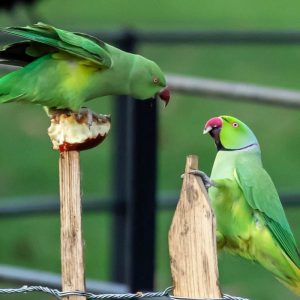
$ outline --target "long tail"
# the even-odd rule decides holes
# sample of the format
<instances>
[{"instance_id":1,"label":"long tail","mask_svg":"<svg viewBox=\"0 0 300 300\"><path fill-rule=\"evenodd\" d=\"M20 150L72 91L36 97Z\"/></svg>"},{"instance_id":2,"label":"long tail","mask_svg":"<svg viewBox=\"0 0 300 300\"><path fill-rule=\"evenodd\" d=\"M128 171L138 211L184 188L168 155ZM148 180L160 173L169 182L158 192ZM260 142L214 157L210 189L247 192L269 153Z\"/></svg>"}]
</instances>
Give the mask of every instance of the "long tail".
<instances>
[{"instance_id":1,"label":"long tail","mask_svg":"<svg viewBox=\"0 0 300 300\"><path fill-rule=\"evenodd\" d=\"M300 280L297 281L291 280L288 282L282 280L277 278L279 281L294 293L299 296L300 296Z\"/></svg>"},{"instance_id":2,"label":"long tail","mask_svg":"<svg viewBox=\"0 0 300 300\"><path fill-rule=\"evenodd\" d=\"M18 70L10 73L0 78L0 103L6 103L16 101L21 101L24 96L23 92L17 91L14 87L14 86L18 81L18 74Z\"/></svg>"},{"instance_id":3,"label":"long tail","mask_svg":"<svg viewBox=\"0 0 300 300\"><path fill-rule=\"evenodd\" d=\"M300 268L299 268L290 260L289 259L289 264L290 270L283 274L282 273L280 277L275 275L275 277L289 289L294 293L299 296L300 296Z\"/></svg>"}]
</instances>

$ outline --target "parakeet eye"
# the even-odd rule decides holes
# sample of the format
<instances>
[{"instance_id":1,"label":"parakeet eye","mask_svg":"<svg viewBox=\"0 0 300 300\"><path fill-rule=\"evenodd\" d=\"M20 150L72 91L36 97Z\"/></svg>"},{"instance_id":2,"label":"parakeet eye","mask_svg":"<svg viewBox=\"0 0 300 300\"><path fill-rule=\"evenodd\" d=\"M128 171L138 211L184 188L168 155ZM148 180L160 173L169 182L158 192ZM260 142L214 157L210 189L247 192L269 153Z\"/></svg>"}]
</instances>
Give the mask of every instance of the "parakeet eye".
<instances>
[{"instance_id":1,"label":"parakeet eye","mask_svg":"<svg viewBox=\"0 0 300 300\"><path fill-rule=\"evenodd\" d=\"M159 79L155 77L153 79L153 83L156 84L160 83L159 82Z\"/></svg>"},{"instance_id":2,"label":"parakeet eye","mask_svg":"<svg viewBox=\"0 0 300 300\"><path fill-rule=\"evenodd\" d=\"M231 124L233 125L232 126L236 128L237 126L238 128L239 124L235 122Z\"/></svg>"}]
</instances>

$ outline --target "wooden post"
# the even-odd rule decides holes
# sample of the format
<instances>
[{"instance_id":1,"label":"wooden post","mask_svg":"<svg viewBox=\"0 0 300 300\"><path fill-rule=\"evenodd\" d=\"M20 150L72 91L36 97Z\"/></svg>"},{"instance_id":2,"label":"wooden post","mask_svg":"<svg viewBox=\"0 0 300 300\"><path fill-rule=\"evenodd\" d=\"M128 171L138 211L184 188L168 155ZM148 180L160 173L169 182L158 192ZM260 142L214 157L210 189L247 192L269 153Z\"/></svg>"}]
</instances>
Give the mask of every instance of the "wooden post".
<instances>
[{"instance_id":1,"label":"wooden post","mask_svg":"<svg viewBox=\"0 0 300 300\"><path fill-rule=\"evenodd\" d=\"M215 223L213 211L210 205L205 187L199 177L188 173L190 169L198 169L198 157L190 155L187 159L183 184L180 197L171 226L169 233L169 248L171 264L171 270L174 288L173 293L175 297L202 298L221 298L221 294L218 283L218 270L215 231Z\"/></svg>"},{"instance_id":2,"label":"wooden post","mask_svg":"<svg viewBox=\"0 0 300 300\"><path fill-rule=\"evenodd\" d=\"M61 254L62 276L62 291L85 291L84 261L83 252L83 245L81 219L82 221L81 209L80 170L79 151L86 150L97 146L105 139L110 129L111 121L110 116L103 115L99 115L87 109L83 109L79 112L72 112L68 110L58 110L50 109L48 112L51 119L51 124L48 130L48 134L52 142L53 150L60 150L59 167L60 199L61 233ZM66 300L83 300L87 297L81 296L66 296Z\"/></svg>"},{"instance_id":3,"label":"wooden post","mask_svg":"<svg viewBox=\"0 0 300 300\"><path fill-rule=\"evenodd\" d=\"M76 290L85 291L84 263L83 254L83 246L81 222L81 208L80 185L80 172L79 151L66 151L60 153L59 164L60 190L60 204L61 226L61 254L62 276L62 291L74 291ZM81 300L86 299L86 297L78 296L69 296L65 299L72 300Z\"/></svg>"}]
</instances>

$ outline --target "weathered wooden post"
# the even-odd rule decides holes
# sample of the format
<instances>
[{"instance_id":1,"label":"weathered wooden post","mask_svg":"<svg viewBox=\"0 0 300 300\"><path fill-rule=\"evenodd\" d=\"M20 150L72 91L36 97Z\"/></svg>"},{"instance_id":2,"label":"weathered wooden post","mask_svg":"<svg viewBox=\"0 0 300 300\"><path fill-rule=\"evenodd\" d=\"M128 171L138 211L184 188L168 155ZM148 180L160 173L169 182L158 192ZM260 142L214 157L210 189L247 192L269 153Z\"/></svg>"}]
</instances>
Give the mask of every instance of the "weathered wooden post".
<instances>
[{"instance_id":1,"label":"weathered wooden post","mask_svg":"<svg viewBox=\"0 0 300 300\"><path fill-rule=\"evenodd\" d=\"M198 169L198 160L197 156L190 155L187 158L184 178L180 197L169 232L169 248L171 264L171 270L173 281L173 295L178 297L197 298L221 298L221 294L218 281L218 271L217 256L215 234L215 221L206 190L200 178L197 176L189 174L189 170L194 169Z\"/></svg>"},{"instance_id":2,"label":"weathered wooden post","mask_svg":"<svg viewBox=\"0 0 300 300\"><path fill-rule=\"evenodd\" d=\"M80 184L80 170L79 151L65 151L60 153L59 164L60 197L61 238L61 262L62 284L62 291L72 291L76 290L85 291L84 259L81 220L81 207ZM77 296L70 296L66 299L73 300L85 299L85 297Z\"/></svg>"},{"instance_id":3,"label":"weathered wooden post","mask_svg":"<svg viewBox=\"0 0 300 300\"><path fill-rule=\"evenodd\" d=\"M60 203L61 229L61 255L62 277L62 291L85 291L84 261L82 232L81 223L81 200L80 177L80 168L79 151L88 149L96 146L104 140L110 128L110 117L99 115L89 112L79 114L62 112L60 113L56 112L51 119L51 125L48 132L53 144L53 148L60 151L59 165ZM80 296L76 296L65 296L69 300L82 300L87 298Z\"/></svg>"}]
</instances>

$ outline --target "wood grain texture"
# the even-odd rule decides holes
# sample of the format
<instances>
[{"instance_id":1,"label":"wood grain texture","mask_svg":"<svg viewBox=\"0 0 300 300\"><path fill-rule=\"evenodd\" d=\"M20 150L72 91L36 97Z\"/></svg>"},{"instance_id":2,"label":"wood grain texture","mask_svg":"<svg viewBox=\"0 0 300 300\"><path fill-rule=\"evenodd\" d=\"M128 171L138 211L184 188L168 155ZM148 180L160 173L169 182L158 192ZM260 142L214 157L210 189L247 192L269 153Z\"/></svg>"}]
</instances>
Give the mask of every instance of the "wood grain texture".
<instances>
[{"instance_id":1,"label":"wood grain texture","mask_svg":"<svg viewBox=\"0 0 300 300\"><path fill-rule=\"evenodd\" d=\"M61 226L61 254L62 276L62 291L72 291L76 290L85 291L84 263L83 254L83 246L81 220L81 208L80 185L80 171L79 152L74 151L60 153L59 166L60 188L60 204ZM82 300L87 298L80 296L69 296L64 298L70 300Z\"/></svg>"},{"instance_id":2,"label":"wood grain texture","mask_svg":"<svg viewBox=\"0 0 300 300\"><path fill-rule=\"evenodd\" d=\"M169 251L171 263L171 270L174 288L173 292L174 296L194 298L220 298L221 294L218 281L218 270L215 231L215 221L206 190L199 176L192 175L188 174L190 169L198 169L198 157L192 155L187 157L185 172L181 193L169 232Z\"/></svg>"}]
</instances>

